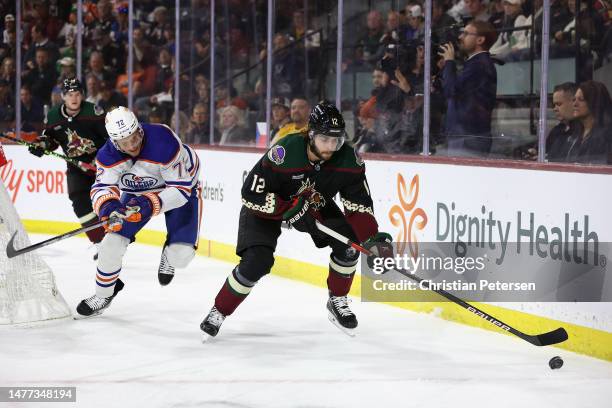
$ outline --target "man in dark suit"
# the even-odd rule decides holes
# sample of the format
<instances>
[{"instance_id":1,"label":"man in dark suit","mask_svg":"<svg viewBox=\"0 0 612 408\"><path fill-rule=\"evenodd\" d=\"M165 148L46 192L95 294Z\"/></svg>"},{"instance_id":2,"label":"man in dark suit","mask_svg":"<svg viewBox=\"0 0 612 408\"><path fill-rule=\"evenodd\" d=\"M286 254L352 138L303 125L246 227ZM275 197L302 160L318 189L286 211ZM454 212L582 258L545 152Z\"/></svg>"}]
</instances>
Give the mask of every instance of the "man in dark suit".
<instances>
[{"instance_id":1,"label":"man in dark suit","mask_svg":"<svg viewBox=\"0 0 612 408\"><path fill-rule=\"evenodd\" d=\"M455 50L452 42L442 45L439 54L444 59L444 65L442 69L442 89L447 102L447 108L445 130L448 140L448 154L456 156L486 157L491 149L491 116L496 100L497 75L495 67L488 50L496 39L496 33L491 23L480 21L472 21L465 28L459 39L459 48L467 57L462 70L458 73L455 58Z\"/></svg>"}]
</instances>

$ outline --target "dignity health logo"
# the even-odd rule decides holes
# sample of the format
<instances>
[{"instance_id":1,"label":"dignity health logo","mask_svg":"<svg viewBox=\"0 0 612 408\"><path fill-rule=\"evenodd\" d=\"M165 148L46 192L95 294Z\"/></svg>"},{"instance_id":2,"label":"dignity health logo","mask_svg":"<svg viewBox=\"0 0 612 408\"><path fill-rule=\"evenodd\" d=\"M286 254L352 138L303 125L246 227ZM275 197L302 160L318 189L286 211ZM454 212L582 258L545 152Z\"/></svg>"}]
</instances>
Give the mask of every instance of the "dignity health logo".
<instances>
[{"instance_id":1,"label":"dignity health logo","mask_svg":"<svg viewBox=\"0 0 612 408\"><path fill-rule=\"evenodd\" d=\"M389 219L393 226L400 228L395 240L398 244L397 250L399 254L404 254L408 244L411 257L418 257L418 240L414 230L423 230L427 224L428 220L427 213L421 208L417 207L417 203L419 195L419 175L415 174L410 183L409 190L407 187L403 175L399 173L397 175L397 197L399 204L393 205L389 211Z\"/></svg>"}]
</instances>

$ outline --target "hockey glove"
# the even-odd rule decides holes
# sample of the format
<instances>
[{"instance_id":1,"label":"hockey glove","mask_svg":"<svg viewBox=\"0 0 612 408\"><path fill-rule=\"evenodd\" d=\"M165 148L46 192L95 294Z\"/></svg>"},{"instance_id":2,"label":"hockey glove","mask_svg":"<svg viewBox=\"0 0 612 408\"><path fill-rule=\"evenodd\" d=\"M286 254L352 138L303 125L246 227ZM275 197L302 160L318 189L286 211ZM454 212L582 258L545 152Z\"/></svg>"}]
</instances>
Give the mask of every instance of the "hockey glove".
<instances>
[{"instance_id":1,"label":"hockey glove","mask_svg":"<svg viewBox=\"0 0 612 408\"><path fill-rule=\"evenodd\" d=\"M109 200L101 206L99 213L99 217L101 221L109 220L104 226L105 232L119 232L122 228L124 220L130 222L139 222L141 218L138 207L125 207L120 201L115 199L116 200Z\"/></svg>"},{"instance_id":2,"label":"hockey glove","mask_svg":"<svg viewBox=\"0 0 612 408\"><path fill-rule=\"evenodd\" d=\"M283 214L283 219L288 222L290 226L301 232L313 233L313 232L317 231L316 224L316 220L320 220L321 217L313 204L311 191L307 191L296 197L292 200L290 209Z\"/></svg>"},{"instance_id":3,"label":"hockey glove","mask_svg":"<svg viewBox=\"0 0 612 408\"><path fill-rule=\"evenodd\" d=\"M367 257L367 265L374 271L378 271L382 267L382 272L379 274L384 274L389 270L384 267L384 262L381 260L377 261L377 259L394 258L394 251L392 243L392 237L388 233L378 232L367 240L364 245L373 255Z\"/></svg>"},{"instance_id":4,"label":"hockey glove","mask_svg":"<svg viewBox=\"0 0 612 408\"><path fill-rule=\"evenodd\" d=\"M48 143L47 145L46 138L41 137L36 140L29 145L28 150L30 153L38 157L42 157L45 153L48 148Z\"/></svg>"},{"instance_id":5,"label":"hockey glove","mask_svg":"<svg viewBox=\"0 0 612 408\"><path fill-rule=\"evenodd\" d=\"M133 208L139 208L138 212L142 219L146 219L158 214L161 207L161 201L157 195L157 194L150 193L148 194L140 195L132 198L127 202L127 206ZM153 202L154 199L156 203Z\"/></svg>"}]
</instances>

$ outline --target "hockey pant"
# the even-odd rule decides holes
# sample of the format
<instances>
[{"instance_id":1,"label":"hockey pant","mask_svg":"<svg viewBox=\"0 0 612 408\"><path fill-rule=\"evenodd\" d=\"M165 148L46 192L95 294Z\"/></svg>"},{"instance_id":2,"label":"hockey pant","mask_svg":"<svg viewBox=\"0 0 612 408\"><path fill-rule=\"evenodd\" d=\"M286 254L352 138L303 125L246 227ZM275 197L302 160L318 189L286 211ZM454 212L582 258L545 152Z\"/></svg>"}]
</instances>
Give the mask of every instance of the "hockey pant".
<instances>
[{"instance_id":1,"label":"hockey pant","mask_svg":"<svg viewBox=\"0 0 612 408\"><path fill-rule=\"evenodd\" d=\"M201 188L193 188L188 201L183 206L164 212L167 234L165 249L170 265L180 268L185 267L194 256L198 244L202 205ZM135 235L147 224L151 217L147 217L138 222L124 222L121 230L115 233L108 233L102 241L99 252L96 279L96 294L100 297L107 297L112 295L115 282L119 277L121 270L123 257L129 244L135 240ZM123 193L121 197L121 203L126 203L135 195Z\"/></svg>"},{"instance_id":2,"label":"hockey pant","mask_svg":"<svg viewBox=\"0 0 612 408\"><path fill-rule=\"evenodd\" d=\"M240 263L236 266L228 277L215 299L215 306L219 312L226 316L230 315L246 297L261 277L269 273L274 263L274 253L281 230L281 221L261 218L255 215L244 207L242 207L239 220L238 240L236 253L241 257ZM353 280L359 255L354 249L329 237L313 227L309 232L316 246L320 248L327 246L331 247L327 284L330 295L337 296L344 296L348 294ZM357 240L352 228L333 200L328 200L326 206L320 211L322 220L324 224L354 241Z\"/></svg>"},{"instance_id":3,"label":"hockey pant","mask_svg":"<svg viewBox=\"0 0 612 408\"><path fill-rule=\"evenodd\" d=\"M84 227L95 223L99 221L98 217L93 210L90 195L90 191L91 187L95 181L95 175L89 175L79 170L73 170L69 169L67 172L67 185L69 198L72 203L73 211L78 218L80 224ZM88 239L93 243L99 243L104 237L104 228L100 227L86 232Z\"/></svg>"}]
</instances>

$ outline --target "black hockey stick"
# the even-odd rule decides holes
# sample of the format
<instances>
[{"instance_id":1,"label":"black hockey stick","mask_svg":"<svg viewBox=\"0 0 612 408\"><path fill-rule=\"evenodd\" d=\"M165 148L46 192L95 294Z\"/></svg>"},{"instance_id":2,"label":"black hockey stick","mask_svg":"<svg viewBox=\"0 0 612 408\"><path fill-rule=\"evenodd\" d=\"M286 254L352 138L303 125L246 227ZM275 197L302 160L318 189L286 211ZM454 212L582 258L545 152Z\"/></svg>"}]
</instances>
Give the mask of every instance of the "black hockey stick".
<instances>
[{"instance_id":1,"label":"black hockey stick","mask_svg":"<svg viewBox=\"0 0 612 408\"><path fill-rule=\"evenodd\" d=\"M73 164L82 170L86 172L96 172L96 167L92 164L76 160L67 156L61 154L46 150L44 150L44 154L62 159L69 163ZM10 140L19 144L24 145L30 147L39 147L34 144L21 139L16 138L9 133L0 133L0 137Z\"/></svg>"},{"instance_id":2,"label":"black hockey stick","mask_svg":"<svg viewBox=\"0 0 612 408\"><path fill-rule=\"evenodd\" d=\"M95 229L108 222L110 220L103 220L87 226L79 228L69 232L63 234L29 246L21 249L15 249L14 245L14 241L18 232L18 231L15 232L8 243L6 250L7 257L12 258L35 250L49 245L54 243L71 237L79 234L85 232Z\"/></svg>"},{"instance_id":3,"label":"black hockey stick","mask_svg":"<svg viewBox=\"0 0 612 408\"><path fill-rule=\"evenodd\" d=\"M448 292L441 289L432 289L429 282L417 276L398 269L392 269L397 272L419 283L423 282L429 290L433 291L464 308L494 325L513 334L514 335L536 346L545 346L560 343L568 339L568 335L565 329L561 327L549 332L537 335L528 335L514 328L486 313L472 305ZM347 238L317 221L316 222L317 228L324 233L351 247L367 256L377 256L363 247L351 241Z\"/></svg>"}]
</instances>

